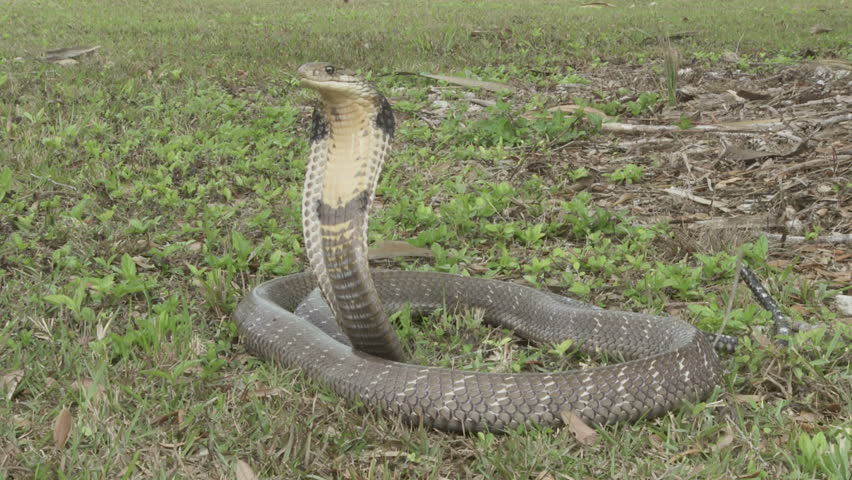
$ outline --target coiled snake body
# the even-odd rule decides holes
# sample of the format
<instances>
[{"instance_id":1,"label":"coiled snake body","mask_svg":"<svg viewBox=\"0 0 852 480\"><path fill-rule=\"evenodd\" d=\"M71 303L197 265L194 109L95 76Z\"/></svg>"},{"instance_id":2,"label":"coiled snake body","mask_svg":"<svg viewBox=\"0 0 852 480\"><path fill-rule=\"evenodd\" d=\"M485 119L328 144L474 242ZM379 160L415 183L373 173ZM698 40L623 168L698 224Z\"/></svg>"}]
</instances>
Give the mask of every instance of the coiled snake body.
<instances>
[{"instance_id":1,"label":"coiled snake body","mask_svg":"<svg viewBox=\"0 0 852 480\"><path fill-rule=\"evenodd\" d=\"M395 415L407 422L452 431L508 430L520 425L562 426L562 412L570 411L588 423L601 424L658 416L683 402L704 399L718 383L723 369L707 335L674 318L598 309L560 296L509 283L437 273L384 271L370 272L367 260L367 218L382 164L389 150L395 122L390 105L373 87L344 70L325 63L309 63L298 69L303 84L318 91L322 99L314 111L309 160L303 198L303 227L311 272L286 276L258 285L240 303L233 316L250 351L290 368L299 368L349 400L359 399L365 406ZM558 344L570 338L585 352L602 351L625 358L626 362L592 369L553 373L482 373L404 364L404 351L387 319L387 311L395 311L408 304L413 314L426 314L437 308L461 306L483 310L486 322L508 328L531 341Z\"/></svg>"}]
</instances>

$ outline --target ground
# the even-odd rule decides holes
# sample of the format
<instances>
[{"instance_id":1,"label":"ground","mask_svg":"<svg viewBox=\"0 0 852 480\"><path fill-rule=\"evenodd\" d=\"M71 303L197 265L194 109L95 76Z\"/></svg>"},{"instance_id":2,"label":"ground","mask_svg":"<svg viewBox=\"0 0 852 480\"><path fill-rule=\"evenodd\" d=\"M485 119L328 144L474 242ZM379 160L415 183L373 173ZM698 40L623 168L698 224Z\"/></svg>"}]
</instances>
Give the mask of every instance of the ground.
<instances>
[{"instance_id":1,"label":"ground","mask_svg":"<svg viewBox=\"0 0 852 480\"><path fill-rule=\"evenodd\" d=\"M849 1L682 1L587 3L563 1L387 2L210 2L130 3L105 8L98 2L10 2L0 14L0 306L0 419L0 478L528 478L532 479L653 478L848 478L852 426L849 312L839 304L852 282L852 72L851 18ZM597 442L585 446L568 428L457 436L408 426L340 400L321 385L249 355L229 317L239 299L257 282L305 269L299 210L312 98L293 78L299 63L322 59L358 69L390 97L398 125L393 156L384 170L370 226L375 256L418 255L373 261L379 267L457 272L535 286L609 308L676 315L704 329L742 337L737 353L721 355L728 374L712 397L658 419L597 428ZM527 345L507 332L483 326L477 312L449 312L418 321L402 313L393 319L415 362L489 371L533 371L589 367L608 359L576 356L549 345ZM750 265L794 323L804 328L783 348L772 339L771 320L736 277L739 256ZM46 50L84 45L101 47L60 66ZM455 77L438 80L414 74L422 72Z\"/></svg>"}]
</instances>

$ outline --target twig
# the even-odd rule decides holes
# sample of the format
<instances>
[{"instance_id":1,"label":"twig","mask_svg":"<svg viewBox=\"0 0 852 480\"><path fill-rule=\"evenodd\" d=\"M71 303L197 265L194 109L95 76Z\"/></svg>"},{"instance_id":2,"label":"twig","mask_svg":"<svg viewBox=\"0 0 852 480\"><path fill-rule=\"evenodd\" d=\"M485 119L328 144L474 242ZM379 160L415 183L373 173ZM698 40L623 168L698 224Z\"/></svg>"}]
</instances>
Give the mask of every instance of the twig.
<instances>
[{"instance_id":1,"label":"twig","mask_svg":"<svg viewBox=\"0 0 852 480\"><path fill-rule=\"evenodd\" d=\"M774 323L776 336L784 337L790 335L789 319L783 313L778 304L771 296L761 283L754 273L743 262L741 266L741 273L744 281L758 301L762 306L772 314ZM781 338L777 342L782 346L787 346L787 339ZM742 262L738 261L738 265Z\"/></svg>"},{"instance_id":2,"label":"twig","mask_svg":"<svg viewBox=\"0 0 852 480\"><path fill-rule=\"evenodd\" d=\"M731 212L731 209L719 204L721 202L715 202L699 196L690 193L675 187L670 187L663 191L674 196L684 198L703 205L714 207L725 213Z\"/></svg>"},{"instance_id":3,"label":"twig","mask_svg":"<svg viewBox=\"0 0 852 480\"><path fill-rule=\"evenodd\" d=\"M614 122L604 123L600 129L605 132L628 134L649 134L672 133L686 134L703 133L745 133L776 132L788 128L788 123L777 119L767 119L703 125L696 125L686 129L673 125L645 125ZM809 122L815 125L823 127L852 120L852 113L825 118L804 117L800 118L792 118L788 121L800 121Z\"/></svg>"},{"instance_id":4,"label":"twig","mask_svg":"<svg viewBox=\"0 0 852 480\"><path fill-rule=\"evenodd\" d=\"M798 104L793 104L784 107L785 109L799 107L820 105L823 104L833 104L852 103L852 96L847 96L837 95L835 96L813 100Z\"/></svg>"},{"instance_id":5,"label":"twig","mask_svg":"<svg viewBox=\"0 0 852 480\"><path fill-rule=\"evenodd\" d=\"M780 175L785 175L800 170L835 162L840 162L851 159L852 156L844 155L846 156L838 156L835 158L830 158L826 157L808 161L789 166L777 173Z\"/></svg>"},{"instance_id":6,"label":"twig","mask_svg":"<svg viewBox=\"0 0 852 480\"><path fill-rule=\"evenodd\" d=\"M48 177L41 177L32 173L30 173L31 176L35 178L40 180L47 181L55 185L63 187L68 188L75 191L77 190L77 188L71 185L66 184L58 182Z\"/></svg>"},{"instance_id":7,"label":"twig","mask_svg":"<svg viewBox=\"0 0 852 480\"><path fill-rule=\"evenodd\" d=\"M715 132L722 133L767 132L774 132L788 127L784 122L773 120L755 120L757 121L739 122L724 124L696 125L686 129L681 128L675 125L644 125L613 122L605 123L601 126L601 130L605 132L632 134L646 134L677 133L682 134Z\"/></svg>"},{"instance_id":8,"label":"twig","mask_svg":"<svg viewBox=\"0 0 852 480\"><path fill-rule=\"evenodd\" d=\"M782 138L789 140L794 143L799 144L803 142L802 138L793 134L789 132L783 131L778 131L780 132L776 132L776 135Z\"/></svg>"},{"instance_id":9,"label":"twig","mask_svg":"<svg viewBox=\"0 0 852 480\"><path fill-rule=\"evenodd\" d=\"M743 39L746 34L746 32L743 32L737 42L735 50L735 54L738 56L741 43Z\"/></svg>"},{"instance_id":10,"label":"twig","mask_svg":"<svg viewBox=\"0 0 852 480\"><path fill-rule=\"evenodd\" d=\"M757 452L758 450L751 440L749 436L744 433L737 424L737 423L730 415L726 415L728 421L728 425L733 426L737 431L740 435L743 440L748 444L752 452ZM762 463L763 467L768 471L770 469L770 465L764 460L761 455L757 455L758 460Z\"/></svg>"},{"instance_id":11,"label":"twig","mask_svg":"<svg viewBox=\"0 0 852 480\"><path fill-rule=\"evenodd\" d=\"M684 164L690 177L693 177L693 174L692 170L691 165L685 152L681 152L681 156Z\"/></svg>"},{"instance_id":12,"label":"twig","mask_svg":"<svg viewBox=\"0 0 852 480\"><path fill-rule=\"evenodd\" d=\"M470 98L472 99L468 99L469 103L475 104L486 108L495 106L496 102L492 100L486 99Z\"/></svg>"},{"instance_id":13,"label":"twig","mask_svg":"<svg viewBox=\"0 0 852 480\"><path fill-rule=\"evenodd\" d=\"M839 233L816 237L812 239L802 236L785 236L780 234L764 233L767 239L782 242L786 244L798 244L806 242L835 244L848 243L852 243L852 234L845 234Z\"/></svg>"},{"instance_id":14,"label":"twig","mask_svg":"<svg viewBox=\"0 0 852 480\"><path fill-rule=\"evenodd\" d=\"M743 250L744 249L740 248L736 260L736 266L729 296L724 317L716 338L713 343L714 350L715 349L721 335L724 330L725 329L733 307L734 299L736 295L736 288L739 281L739 277L743 266L742 264Z\"/></svg>"},{"instance_id":15,"label":"twig","mask_svg":"<svg viewBox=\"0 0 852 480\"><path fill-rule=\"evenodd\" d=\"M823 127L840 123L847 121L852 121L852 113L846 113L848 114L843 114L835 116L820 120L816 120L815 123Z\"/></svg>"}]
</instances>

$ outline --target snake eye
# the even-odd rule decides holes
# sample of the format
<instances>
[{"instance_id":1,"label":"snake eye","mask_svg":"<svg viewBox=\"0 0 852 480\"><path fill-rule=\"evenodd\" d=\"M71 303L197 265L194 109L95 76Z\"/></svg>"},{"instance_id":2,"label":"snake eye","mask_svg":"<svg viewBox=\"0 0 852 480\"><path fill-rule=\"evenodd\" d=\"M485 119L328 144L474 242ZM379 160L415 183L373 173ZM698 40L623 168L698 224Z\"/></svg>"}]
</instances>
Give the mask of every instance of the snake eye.
<instances>
[{"instance_id":1,"label":"snake eye","mask_svg":"<svg viewBox=\"0 0 852 480\"><path fill-rule=\"evenodd\" d=\"M331 75L333 75L335 72L335 67L330 65L328 66L326 66L325 69L326 74Z\"/></svg>"}]
</instances>

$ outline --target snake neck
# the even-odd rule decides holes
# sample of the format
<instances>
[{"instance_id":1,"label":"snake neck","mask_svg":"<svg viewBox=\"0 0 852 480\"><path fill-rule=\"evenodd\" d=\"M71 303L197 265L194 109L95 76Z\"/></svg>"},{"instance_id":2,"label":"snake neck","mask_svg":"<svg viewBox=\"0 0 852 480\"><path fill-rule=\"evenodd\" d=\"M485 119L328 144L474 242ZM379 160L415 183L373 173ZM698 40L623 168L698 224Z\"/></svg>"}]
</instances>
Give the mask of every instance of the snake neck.
<instances>
[{"instance_id":1,"label":"snake neck","mask_svg":"<svg viewBox=\"0 0 852 480\"><path fill-rule=\"evenodd\" d=\"M372 202L379 174L388 151L393 133L393 114L387 101L380 94L373 98L323 98L314 113L309 165L306 180L303 211L308 256L324 297L331 307L342 330L346 333L355 349L381 357L396 360L404 359L402 345L391 326L372 280L367 259L367 227L369 208Z\"/></svg>"}]
</instances>

